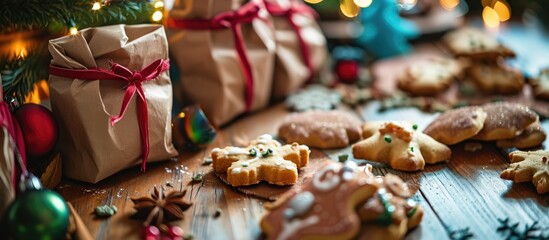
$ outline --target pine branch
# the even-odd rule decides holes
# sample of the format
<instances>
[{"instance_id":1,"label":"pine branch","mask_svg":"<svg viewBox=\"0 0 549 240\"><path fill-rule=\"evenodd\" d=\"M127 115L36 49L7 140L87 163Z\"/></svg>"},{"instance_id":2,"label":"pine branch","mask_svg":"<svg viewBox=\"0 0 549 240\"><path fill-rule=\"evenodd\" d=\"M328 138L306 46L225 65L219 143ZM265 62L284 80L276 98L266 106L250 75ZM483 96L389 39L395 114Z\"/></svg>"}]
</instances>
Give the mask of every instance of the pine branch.
<instances>
[{"instance_id":1,"label":"pine branch","mask_svg":"<svg viewBox=\"0 0 549 240\"><path fill-rule=\"evenodd\" d=\"M76 25L79 29L90 27L124 23L129 24L146 23L151 22L150 17L153 11L153 6L148 0L119 0L105 1L105 6L98 10L91 10L92 6L97 0L4 0L0 7L0 32L9 32L36 29L54 28L59 26L67 28Z\"/></svg>"},{"instance_id":2,"label":"pine branch","mask_svg":"<svg viewBox=\"0 0 549 240\"><path fill-rule=\"evenodd\" d=\"M450 239L455 240L465 240L472 239L474 236L474 234L470 232L470 228L468 227L465 228L452 231L450 231L449 235Z\"/></svg>"},{"instance_id":3,"label":"pine branch","mask_svg":"<svg viewBox=\"0 0 549 240\"><path fill-rule=\"evenodd\" d=\"M28 55L23 58L16 56L3 56L0 60L0 71L2 80L2 84L5 97L14 97L19 103L23 103L24 98L33 90L34 83L42 79L48 79L49 75L49 64L50 58L45 46L41 46L34 49L30 49Z\"/></svg>"},{"instance_id":4,"label":"pine branch","mask_svg":"<svg viewBox=\"0 0 549 240\"><path fill-rule=\"evenodd\" d=\"M504 219L498 219L500 225L497 229L497 231L502 233L506 240L528 240L530 239L549 240L549 235L545 236L538 225L538 222L536 221L530 225L526 224L523 231L519 229L520 223L511 223L509 218Z\"/></svg>"}]
</instances>

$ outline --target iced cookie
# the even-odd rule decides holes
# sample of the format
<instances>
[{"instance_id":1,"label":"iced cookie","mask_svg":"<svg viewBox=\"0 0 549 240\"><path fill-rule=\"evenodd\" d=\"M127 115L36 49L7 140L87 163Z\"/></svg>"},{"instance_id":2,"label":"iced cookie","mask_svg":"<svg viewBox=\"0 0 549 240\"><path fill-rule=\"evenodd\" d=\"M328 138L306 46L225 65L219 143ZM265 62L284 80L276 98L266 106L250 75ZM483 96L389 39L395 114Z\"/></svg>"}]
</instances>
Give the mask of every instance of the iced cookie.
<instances>
[{"instance_id":1,"label":"iced cookie","mask_svg":"<svg viewBox=\"0 0 549 240\"><path fill-rule=\"evenodd\" d=\"M405 171L412 171L423 170L425 163L433 164L439 162L449 160L451 155L451 150L445 145L438 142L429 136L421 132L417 131L417 126L408 123L391 121L389 122L369 122L364 125L363 130L363 140L353 145L353 154L356 159L365 159L388 164L394 169Z\"/></svg>"},{"instance_id":2,"label":"iced cookie","mask_svg":"<svg viewBox=\"0 0 549 240\"><path fill-rule=\"evenodd\" d=\"M533 90L535 97L540 99L549 100L549 68L548 68L541 70L541 71L538 77L530 80Z\"/></svg>"},{"instance_id":3,"label":"iced cookie","mask_svg":"<svg viewBox=\"0 0 549 240\"><path fill-rule=\"evenodd\" d=\"M423 215L423 209L414 201L409 198L413 195L406 184L396 175L388 174L383 177L375 177L378 184L378 189L375 195L367 200L358 210L359 215L363 223L362 230L359 239L402 239L408 230L417 227L421 222ZM367 165L366 171L371 173L371 165Z\"/></svg>"},{"instance_id":4,"label":"iced cookie","mask_svg":"<svg viewBox=\"0 0 549 240\"><path fill-rule=\"evenodd\" d=\"M519 136L511 139L502 140L498 140L496 143L497 146L503 148L512 148L514 147L520 149L524 149L539 146L545 141L546 137L546 133L540 124L539 120L529 125Z\"/></svg>"},{"instance_id":5,"label":"iced cookie","mask_svg":"<svg viewBox=\"0 0 549 240\"><path fill-rule=\"evenodd\" d=\"M504 46L494 37L487 32L476 28L462 28L447 34L442 38L445 44L453 55L457 57L464 57L479 60L494 60L500 57L514 57L515 53L510 49Z\"/></svg>"},{"instance_id":6,"label":"iced cookie","mask_svg":"<svg viewBox=\"0 0 549 240\"><path fill-rule=\"evenodd\" d=\"M538 193L543 194L549 192L549 151L540 150L536 151L531 151L527 152L521 151L515 151L510 153L509 156L511 161L511 165L501 173L500 177L504 179L511 180L518 183L523 182L532 181Z\"/></svg>"},{"instance_id":7,"label":"iced cookie","mask_svg":"<svg viewBox=\"0 0 549 240\"><path fill-rule=\"evenodd\" d=\"M295 142L309 146L324 149L337 148L346 147L356 140L360 139L362 130L361 127L361 121L354 115L350 113L342 111L335 110L333 111L308 111L300 113L295 113L288 116L279 128L279 137L286 142Z\"/></svg>"},{"instance_id":8,"label":"iced cookie","mask_svg":"<svg viewBox=\"0 0 549 240\"><path fill-rule=\"evenodd\" d=\"M288 194L275 202L269 212L261 219L260 226L269 239L350 239L356 236L360 229L361 221L355 209L373 195L377 189L373 184L373 179L364 172L359 170L354 162L348 161L345 165L335 162L330 163L323 167L313 176L313 180L296 192Z\"/></svg>"},{"instance_id":9,"label":"iced cookie","mask_svg":"<svg viewBox=\"0 0 549 240\"><path fill-rule=\"evenodd\" d=\"M483 128L485 120L487 116L486 112L479 107L464 107L456 109L450 110L443 113L427 126L424 133L430 136L434 139L446 145L452 145L461 142L474 136Z\"/></svg>"},{"instance_id":10,"label":"iced cookie","mask_svg":"<svg viewBox=\"0 0 549 240\"><path fill-rule=\"evenodd\" d=\"M487 141L507 139L513 138L521 134L523 130L538 119L538 115L530 109L528 107L518 104L503 102L499 102L482 105L482 109L487 113L487 117L484 123L483 129L475 136L472 139L482 140Z\"/></svg>"},{"instance_id":11,"label":"iced cookie","mask_svg":"<svg viewBox=\"0 0 549 240\"><path fill-rule=\"evenodd\" d=\"M469 73L471 77L475 83L482 91L491 93L504 94L512 94L517 93L521 91L524 85L524 78L522 74L519 70L506 66L496 64L476 63L469 69Z\"/></svg>"},{"instance_id":12,"label":"iced cookie","mask_svg":"<svg viewBox=\"0 0 549 240\"><path fill-rule=\"evenodd\" d=\"M222 173L227 172L227 181L234 186L242 186L256 184L263 181L278 185L290 185L296 183L298 175L298 169L308 164L310 149L306 146L295 143L283 146L269 135L262 135L258 139L251 141L249 146L245 148L235 147L216 148L212 150L211 154L214 171Z\"/></svg>"},{"instance_id":13,"label":"iced cookie","mask_svg":"<svg viewBox=\"0 0 549 240\"><path fill-rule=\"evenodd\" d=\"M413 95L435 95L447 89L451 84L453 80L460 77L463 73L465 66L464 62L457 60L438 57L426 60L422 62L415 63L409 66L405 71L398 79L398 86L400 89Z\"/></svg>"}]
</instances>

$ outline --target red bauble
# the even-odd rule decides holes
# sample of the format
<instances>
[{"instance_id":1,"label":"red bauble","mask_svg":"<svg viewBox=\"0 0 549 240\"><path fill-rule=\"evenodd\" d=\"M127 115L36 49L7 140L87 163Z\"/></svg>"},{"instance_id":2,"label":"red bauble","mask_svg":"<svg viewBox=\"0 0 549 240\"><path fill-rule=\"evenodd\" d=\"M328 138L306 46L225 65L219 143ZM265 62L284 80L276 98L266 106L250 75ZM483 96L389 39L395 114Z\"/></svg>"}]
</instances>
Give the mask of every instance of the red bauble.
<instances>
[{"instance_id":1,"label":"red bauble","mask_svg":"<svg viewBox=\"0 0 549 240\"><path fill-rule=\"evenodd\" d=\"M359 76L359 72L360 66L359 62L352 60L342 60L338 62L337 62L335 67L335 71L338 78L340 82L351 84L357 81Z\"/></svg>"},{"instance_id":2,"label":"red bauble","mask_svg":"<svg viewBox=\"0 0 549 240\"><path fill-rule=\"evenodd\" d=\"M55 146L58 136L58 126L51 112L46 108L37 104L23 104L15 113L15 117L20 126L24 140L26 152L29 157L38 157L43 156L51 151Z\"/></svg>"}]
</instances>

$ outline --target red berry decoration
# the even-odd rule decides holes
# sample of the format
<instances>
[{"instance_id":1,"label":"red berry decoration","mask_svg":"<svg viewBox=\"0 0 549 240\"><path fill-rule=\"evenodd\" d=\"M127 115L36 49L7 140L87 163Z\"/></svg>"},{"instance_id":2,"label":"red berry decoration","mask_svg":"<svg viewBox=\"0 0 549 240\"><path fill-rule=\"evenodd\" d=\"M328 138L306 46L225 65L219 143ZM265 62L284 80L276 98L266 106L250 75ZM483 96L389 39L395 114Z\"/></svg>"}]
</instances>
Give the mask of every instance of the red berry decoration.
<instances>
[{"instance_id":1,"label":"red berry decoration","mask_svg":"<svg viewBox=\"0 0 549 240\"><path fill-rule=\"evenodd\" d=\"M15 113L15 117L21 128L25 144L26 153L30 158L43 156L50 152L54 147L58 137L58 127L52 113L46 108L37 104L23 104Z\"/></svg>"},{"instance_id":2,"label":"red berry decoration","mask_svg":"<svg viewBox=\"0 0 549 240\"><path fill-rule=\"evenodd\" d=\"M143 236L143 238L146 240L160 240L160 231L156 226L150 225L144 229Z\"/></svg>"},{"instance_id":3,"label":"red berry decoration","mask_svg":"<svg viewBox=\"0 0 549 240\"><path fill-rule=\"evenodd\" d=\"M170 226L166 234L170 239L175 240L183 240L183 230L178 226Z\"/></svg>"},{"instance_id":4,"label":"red berry decoration","mask_svg":"<svg viewBox=\"0 0 549 240\"><path fill-rule=\"evenodd\" d=\"M344 83L351 84L357 81L359 77L359 72L360 66L358 61L350 60L340 60L342 61L337 62L335 68L335 72L340 82Z\"/></svg>"}]
</instances>

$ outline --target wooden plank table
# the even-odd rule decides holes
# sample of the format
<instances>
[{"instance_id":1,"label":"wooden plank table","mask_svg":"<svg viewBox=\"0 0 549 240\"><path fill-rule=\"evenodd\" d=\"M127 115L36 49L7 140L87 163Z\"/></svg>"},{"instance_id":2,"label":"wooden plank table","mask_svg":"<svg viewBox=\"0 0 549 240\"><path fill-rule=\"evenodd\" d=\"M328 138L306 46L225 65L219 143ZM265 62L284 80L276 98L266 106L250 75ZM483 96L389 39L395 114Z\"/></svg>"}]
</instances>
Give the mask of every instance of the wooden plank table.
<instances>
[{"instance_id":1,"label":"wooden plank table","mask_svg":"<svg viewBox=\"0 0 549 240\"><path fill-rule=\"evenodd\" d=\"M56 190L74 205L91 232L98 239L141 239L141 222L128 218L134 211L130 198L148 195L155 186L163 186L167 189L188 190L185 198L195 204L186 212L184 220L175 223L183 228L185 232L193 234L196 239L257 239L261 237L261 231L258 224L266 201L254 198L241 194L224 184L211 174L206 174L203 182L191 184L192 173L207 173L211 171L211 167L202 164L204 158L209 156L211 149L240 143L265 133L276 134L279 125L288 113L282 105L277 105L238 120L220 131L214 143L197 153L183 153L179 158L161 163L149 163L146 173L141 173L138 167L125 170L97 184L87 184L64 179ZM375 164L374 173L379 176L388 173L397 174L409 184L416 192L414 199L420 203L426 211L421 225L406 235L406 239L450 239L451 232L468 227L474 235L473 239L502 239L503 235L496 231L499 225L498 219L510 218L512 222L517 222L521 224L520 228L537 220L542 229L549 235L549 194L538 195L531 183L516 184L499 178L499 173L509 165L506 153L489 143L484 143L482 150L475 152L466 152L462 144L452 146L452 157L449 162L426 166L424 171L413 173L407 173L396 171L379 164ZM364 120L407 120L415 122L422 129L435 118L436 114L424 113L412 108L408 108L377 112L381 102L374 101L351 110ZM97 219L93 214L94 208L101 204L111 204L118 207L119 212L110 219ZM334 160L341 154L349 154L352 148L348 147L324 152ZM415 48L422 52L441 52L438 47L429 46ZM542 120L542 127L549 133L549 120ZM539 62L547 62L547 58L538 54ZM218 217L213 216L219 207L223 213ZM549 140L545 141L544 148L549 147ZM515 40L512 36L505 39Z\"/></svg>"},{"instance_id":2,"label":"wooden plank table","mask_svg":"<svg viewBox=\"0 0 549 240\"><path fill-rule=\"evenodd\" d=\"M197 172L208 173L212 166L202 166L203 159L208 156L212 148L233 145L246 139L251 139L263 133L276 134L278 126L287 112L282 105L278 105L240 120L220 131L216 141L206 149L195 153L185 153L177 159L155 164L150 164L146 173L141 173L138 167L126 170L94 185L64 180L57 190L74 205L93 235L100 239L137 239L141 237L140 222L129 218L134 211L130 198L150 193L154 186L164 185L167 189L188 190L186 198L195 204L185 214L184 220L176 223L183 228L186 233L192 233L196 239L257 239L262 234L258 224L265 201L253 198L236 192L210 174L206 174L203 182L196 184L190 184L192 174ZM406 173L393 170L376 164L374 173L379 176L390 172L400 176L417 192L414 198L425 208L425 216L420 226L407 235L407 239L448 239L450 231L469 227L476 239L498 239L502 237L496 230L498 226L498 218L509 218L522 224L530 224L537 221L547 229L549 225L549 194L539 196L531 183L517 184L499 178L499 173L508 166L508 161L503 153L491 144L483 144L482 150L472 153L463 150L463 144L452 146L453 153L450 162L426 166L425 171L414 173ZM434 118L434 114L423 113L415 109L402 109L377 113L378 101L356 108L355 112L367 120L377 120L386 119L401 120L405 119L414 121L422 128ZM112 204L118 206L119 212L110 219L96 219L92 213L95 207L100 204ZM350 152L350 147L345 149L326 151L334 160L340 154ZM217 218L213 217L217 207L224 212ZM548 132L549 122L544 120L543 125Z\"/></svg>"}]
</instances>

